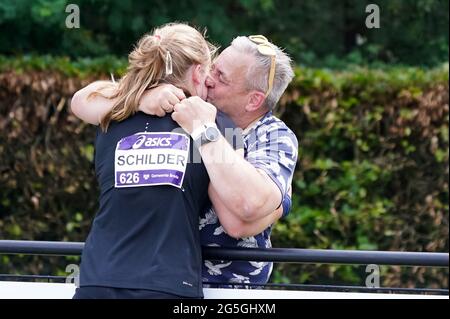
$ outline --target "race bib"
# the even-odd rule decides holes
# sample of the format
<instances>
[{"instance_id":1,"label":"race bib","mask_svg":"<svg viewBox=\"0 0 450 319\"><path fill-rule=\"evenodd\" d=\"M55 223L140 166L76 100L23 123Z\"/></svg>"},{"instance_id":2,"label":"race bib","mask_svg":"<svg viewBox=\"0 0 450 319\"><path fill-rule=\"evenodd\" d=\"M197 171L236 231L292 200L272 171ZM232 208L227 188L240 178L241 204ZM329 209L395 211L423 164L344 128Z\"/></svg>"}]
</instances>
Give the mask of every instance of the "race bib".
<instances>
[{"instance_id":1,"label":"race bib","mask_svg":"<svg viewBox=\"0 0 450 319\"><path fill-rule=\"evenodd\" d=\"M188 161L190 140L187 135L176 133L169 133L141 132L121 139L117 145L115 153L115 188L132 187L152 186L159 185L170 185L181 188L183 181Z\"/></svg>"}]
</instances>

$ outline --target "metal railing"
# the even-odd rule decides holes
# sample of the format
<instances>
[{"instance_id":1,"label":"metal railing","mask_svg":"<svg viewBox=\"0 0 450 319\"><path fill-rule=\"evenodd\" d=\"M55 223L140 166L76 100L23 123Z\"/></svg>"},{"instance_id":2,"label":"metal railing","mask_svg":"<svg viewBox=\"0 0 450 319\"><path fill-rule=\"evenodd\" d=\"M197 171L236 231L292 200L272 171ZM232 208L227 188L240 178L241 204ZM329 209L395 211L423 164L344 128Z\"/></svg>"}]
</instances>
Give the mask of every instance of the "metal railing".
<instances>
[{"instance_id":1,"label":"metal railing","mask_svg":"<svg viewBox=\"0 0 450 319\"><path fill-rule=\"evenodd\" d=\"M266 261L281 262L325 264L342 264L365 265L371 264L384 265L439 267L449 268L449 253L409 252L371 251L330 250L310 249L278 248L234 248L212 247L202 247L203 259L216 260ZM84 246L82 242L27 241L14 240L0 240L0 254L15 254L60 256L81 255ZM448 289L404 288L372 288L352 286L308 285L293 284L289 285L267 284L264 286L273 287L281 286L301 290L354 291L387 292L435 293L448 295ZM33 278L33 276L14 275L0 275L0 280L7 278L18 277L24 279L28 277ZM35 277L60 278L55 276L34 276Z\"/></svg>"}]
</instances>

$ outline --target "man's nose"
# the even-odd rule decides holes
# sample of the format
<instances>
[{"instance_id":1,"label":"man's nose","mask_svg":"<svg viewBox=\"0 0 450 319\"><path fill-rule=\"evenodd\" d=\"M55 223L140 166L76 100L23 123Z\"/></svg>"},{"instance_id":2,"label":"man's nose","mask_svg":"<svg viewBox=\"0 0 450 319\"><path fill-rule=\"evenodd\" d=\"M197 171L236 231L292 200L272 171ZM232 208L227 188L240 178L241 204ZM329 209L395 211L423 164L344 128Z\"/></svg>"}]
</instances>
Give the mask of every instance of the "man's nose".
<instances>
[{"instance_id":1,"label":"man's nose","mask_svg":"<svg viewBox=\"0 0 450 319\"><path fill-rule=\"evenodd\" d=\"M215 82L213 78L209 75L206 78L205 83L206 87L210 88L214 88L215 84Z\"/></svg>"}]
</instances>

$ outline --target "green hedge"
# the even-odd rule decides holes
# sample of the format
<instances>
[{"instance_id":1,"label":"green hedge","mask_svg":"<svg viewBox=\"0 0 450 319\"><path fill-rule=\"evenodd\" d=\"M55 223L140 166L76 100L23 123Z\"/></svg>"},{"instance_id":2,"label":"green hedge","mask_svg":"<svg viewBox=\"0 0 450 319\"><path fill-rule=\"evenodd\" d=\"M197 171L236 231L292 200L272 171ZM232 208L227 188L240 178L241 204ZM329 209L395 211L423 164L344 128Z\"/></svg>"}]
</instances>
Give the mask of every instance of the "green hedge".
<instances>
[{"instance_id":1,"label":"green hedge","mask_svg":"<svg viewBox=\"0 0 450 319\"><path fill-rule=\"evenodd\" d=\"M49 55L38 56L30 55L12 57L0 55L0 72L5 72L13 70L17 73L40 71L48 71L57 72L63 75L84 79L87 77L91 77L99 75L103 75L110 73L120 75L124 73L126 69L127 63L126 59L119 59L113 56L106 56L99 58L81 58L73 60L68 57L53 57Z\"/></svg>"},{"instance_id":2,"label":"green hedge","mask_svg":"<svg viewBox=\"0 0 450 319\"><path fill-rule=\"evenodd\" d=\"M296 133L300 141L299 158L293 184L293 208L289 217L275 226L272 244L277 247L340 249L364 249L448 252L448 156L448 64L435 69L403 68L396 67L373 70L358 68L344 71L298 68L295 79L280 103L279 115ZM25 57L15 60L0 56L0 239L60 240L84 241L97 207L97 187L92 168L94 127L82 123L71 114L68 107L72 95L77 89L98 78L108 78L110 73L121 75L126 62L111 57L103 59L71 61L63 58L39 57ZM273 280L279 282L364 284L364 267L280 264L275 267ZM438 269L382 267L382 284L408 286L417 284L432 287L448 286L448 270ZM1 256L0 273L63 273L65 266L73 259Z\"/></svg>"},{"instance_id":3,"label":"green hedge","mask_svg":"<svg viewBox=\"0 0 450 319\"><path fill-rule=\"evenodd\" d=\"M322 70L300 69L287 97L282 118L293 128L300 140L300 157L294 181L294 210L286 221L275 226L275 246L338 249L432 251L448 252L448 64L437 69L403 68L394 67L382 70L357 69L344 72L330 72ZM337 282L343 281L364 284L365 271L360 267L328 267L321 272L312 267L296 268L285 266L278 269L278 279L288 281L292 279L308 282L319 282L325 278L332 278ZM401 270L395 267L382 269L384 284L411 286L418 282L437 286L448 281L448 271L438 275L439 270L409 269Z\"/></svg>"}]
</instances>

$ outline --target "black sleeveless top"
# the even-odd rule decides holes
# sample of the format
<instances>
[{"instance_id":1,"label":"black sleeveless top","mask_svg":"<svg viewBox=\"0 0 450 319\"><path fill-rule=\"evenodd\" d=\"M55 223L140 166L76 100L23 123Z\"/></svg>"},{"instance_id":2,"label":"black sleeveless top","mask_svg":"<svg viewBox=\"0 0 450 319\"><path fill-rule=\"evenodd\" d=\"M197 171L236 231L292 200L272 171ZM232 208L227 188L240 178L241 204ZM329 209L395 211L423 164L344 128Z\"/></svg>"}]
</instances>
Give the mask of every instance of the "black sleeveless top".
<instances>
[{"instance_id":1,"label":"black sleeveless top","mask_svg":"<svg viewBox=\"0 0 450 319\"><path fill-rule=\"evenodd\" d=\"M209 203L207 191L209 182L208 174L190 137L171 119L170 115L160 118L139 113L121 122L112 122L105 134L98 129L95 147L95 169L100 188L99 208L83 250L80 274L80 286L99 286L134 289L147 289L190 297L202 297L201 270L201 251L198 227L199 212ZM186 162L186 154L189 158Z\"/></svg>"}]
</instances>

